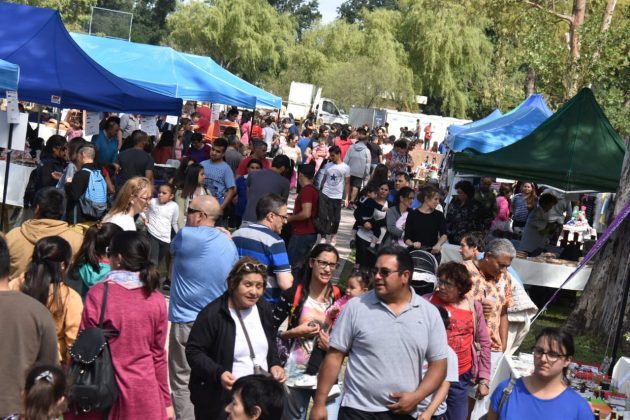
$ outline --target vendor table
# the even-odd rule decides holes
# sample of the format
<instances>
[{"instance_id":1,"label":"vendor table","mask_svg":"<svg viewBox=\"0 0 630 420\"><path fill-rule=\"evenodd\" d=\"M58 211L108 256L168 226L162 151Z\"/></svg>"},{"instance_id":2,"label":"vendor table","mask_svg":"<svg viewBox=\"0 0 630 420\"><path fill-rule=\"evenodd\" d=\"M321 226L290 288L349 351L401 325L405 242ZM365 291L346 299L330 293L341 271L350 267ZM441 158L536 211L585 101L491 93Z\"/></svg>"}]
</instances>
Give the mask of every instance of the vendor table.
<instances>
[{"instance_id":1,"label":"vendor table","mask_svg":"<svg viewBox=\"0 0 630 420\"><path fill-rule=\"evenodd\" d=\"M23 207L24 200L23 199L31 172L36 168L32 166L11 162L9 170L9 178L6 204L7 204L19 207ZM6 163L6 160L0 160L0 197L3 192Z\"/></svg>"},{"instance_id":2,"label":"vendor table","mask_svg":"<svg viewBox=\"0 0 630 420\"><path fill-rule=\"evenodd\" d=\"M512 262L512 266L517 272L525 285L543 286L545 287L558 288L577 267L571 266L539 262L520 258L514 258ZM569 290L583 290L591 274L591 267L583 267L570 282L566 284L563 288ZM450 244L444 244L441 251L442 257L442 262L455 261L462 261L459 251L459 246Z\"/></svg>"}]
</instances>

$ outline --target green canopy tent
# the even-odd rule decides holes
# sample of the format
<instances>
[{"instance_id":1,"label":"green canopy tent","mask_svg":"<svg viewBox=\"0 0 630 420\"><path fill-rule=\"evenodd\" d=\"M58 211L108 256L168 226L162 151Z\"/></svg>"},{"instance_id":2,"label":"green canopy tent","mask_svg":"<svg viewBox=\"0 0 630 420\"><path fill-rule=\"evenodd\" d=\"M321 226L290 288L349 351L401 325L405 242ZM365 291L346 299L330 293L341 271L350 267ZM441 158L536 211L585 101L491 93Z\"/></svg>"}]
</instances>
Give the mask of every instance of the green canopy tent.
<instances>
[{"instance_id":1,"label":"green canopy tent","mask_svg":"<svg viewBox=\"0 0 630 420\"><path fill-rule=\"evenodd\" d=\"M565 191L586 191L615 192L619 183L626 147L607 119L590 89L584 88L573 98L529 135L508 146L486 154L477 153L469 149L454 155L454 169L459 172L514 179L528 180L549 185Z\"/></svg>"}]
</instances>

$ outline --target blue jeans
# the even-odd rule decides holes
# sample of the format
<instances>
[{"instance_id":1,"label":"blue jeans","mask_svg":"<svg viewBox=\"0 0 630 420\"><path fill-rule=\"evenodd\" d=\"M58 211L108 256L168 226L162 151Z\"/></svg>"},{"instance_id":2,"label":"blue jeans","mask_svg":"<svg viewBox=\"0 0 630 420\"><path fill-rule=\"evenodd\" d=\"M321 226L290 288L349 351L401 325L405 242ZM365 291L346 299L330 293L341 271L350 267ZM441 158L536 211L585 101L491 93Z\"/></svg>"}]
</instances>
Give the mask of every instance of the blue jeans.
<instances>
[{"instance_id":1,"label":"blue jeans","mask_svg":"<svg viewBox=\"0 0 630 420\"><path fill-rule=\"evenodd\" d=\"M293 234L289 241L287 252L290 264L293 270L295 269L304 262L305 257L307 256L317 240L317 234L297 235Z\"/></svg>"},{"instance_id":2,"label":"blue jeans","mask_svg":"<svg viewBox=\"0 0 630 420\"><path fill-rule=\"evenodd\" d=\"M286 420L306 420L306 416L311 398L314 397L315 389L303 389L286 386L286 391L287 395L284 413ZM339 410L343 394L333 399L329 399L326 404L328 420L337 420Z\"/></svg>"},{"instance_id":3,"label":"blue jeans","mask_svg":"<svg viewBox=\"0 0 630 420\"><path fill-rule=\"evenodd\" d=\"M451 383L446 401L447 403L447 409L445 416L447 420L466 420L468 416L468 390L472 376L472 369L459 376L459 382L455 382Z\"/></svg>"}]
</instances>

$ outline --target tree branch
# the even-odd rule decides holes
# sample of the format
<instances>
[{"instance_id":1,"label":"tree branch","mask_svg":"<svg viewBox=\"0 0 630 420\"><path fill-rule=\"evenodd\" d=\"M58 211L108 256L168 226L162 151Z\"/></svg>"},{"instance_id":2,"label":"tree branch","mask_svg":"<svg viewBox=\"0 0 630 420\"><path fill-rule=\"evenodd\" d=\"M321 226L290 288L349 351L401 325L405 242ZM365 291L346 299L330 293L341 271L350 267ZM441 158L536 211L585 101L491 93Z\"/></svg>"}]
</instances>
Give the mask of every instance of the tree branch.
<instances>
[{"instance_id":1,"label":"tree branch","mask_svg":"<svg viewBox=\"0 0 630 420\"><path fill-rule=\"evenodd\" d=\"M572 17L564 14L562 14L546 8L540 4L527 0L522 0L523 3L533 7L539 9L560 19L566 21L567 21L570 25L573 21Z\"/></svg>"}]
</instances>

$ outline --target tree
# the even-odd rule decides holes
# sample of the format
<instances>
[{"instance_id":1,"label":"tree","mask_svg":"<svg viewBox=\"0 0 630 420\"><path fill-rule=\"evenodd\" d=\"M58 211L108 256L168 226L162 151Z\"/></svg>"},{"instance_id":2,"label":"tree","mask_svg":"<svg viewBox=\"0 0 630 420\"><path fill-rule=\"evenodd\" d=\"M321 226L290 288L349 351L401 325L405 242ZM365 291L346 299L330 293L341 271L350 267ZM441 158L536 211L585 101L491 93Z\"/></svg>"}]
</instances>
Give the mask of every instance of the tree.
<instances>
[{"instance_id":1,"label":"tree","mask_svg":"<svg viewBox=\"0 0 630 420\"><path fill-rule=\"evenodd\" d=\"M64 24L69 30L74 31L82 30L86 26L89 21L91 11L91 7L96 5L96 0L15 0L14 2L16 3L39 7L49 8L59 10L63 20Z\"/></svg>"},{"instance_id":2,"label":"tree","mask_svg":"<svg viewBox=\"0 0 630 420\"><path fill-rule=\"evenodd\" d=\"M429 103L425 110L429 112L448 116L465 117L473 102L471 91L481 90L489 74L492 51L492 45L484 31L487 21L480 17L472 3L450 0L416 0L401 2L402 22L400 26L399 36L409 56L409 62L414 74L414 86L416 91L429 97Z\"/></svg>"},{"instance_id":3,"label":"tree","mask_svg":"<svg viewBox=\"0 0 630 420\"><path fill-rule=\"evenodd\" d=\"M398 8L398 4L397 0L347 0L339 6L337 10L340 18L343 19L349 23L354 23L360 18L361 12L365 9L368 11L373 11L377 9L386 9L395 10Z\"/></svg>"},{"instance_id":4,"label":"tree","mask_svg":"<svg viewBox=\"0 0 630 420\"><path fill-rule=\"evenodd\" d=\"M287 65L286 61L290 50L295 44L295 25L288 14L280 14L265 0L214 0L208 4L196 1L178 4L176 11L167 17L167 25L170 32L168 40L170 45L181 51L211 57L225 68L251 82L257 82L270 75L275 75Z\"/></svg>"},{"instance_id":5,"label":"tree","mask_svg":"<svg viewBox=\"0 0 630 420\"><path fill-rule=\"evenodd\" d=\"M298 38L300 38L305 31L313 27L314 24L322 18L321 13L319 13L319 4L317 0L267 0L280 13L288 13L297 21L297 26Z\"/></svg>"},{"instance_id":6,"label":"tree","mask_svg":"<svg viewBox=\"0 0 630 420\"><path fill-rule=\"evenodd\" d=\"M590 278L577 304L567 322L567 328L578 334L589 332L605 337L613 332L617 322L623 322L623 331L628 331L630 327L630 305L626 306L624 313L620 313L620 304L623 294L624 281L630 281L629 261L630 249L630 217L627 217L600 252L593 267ZM617 215L630 200L630 153L626 153L625 160L619 187L617 192L614 215Z\"/></svg>"}]
</instances>

